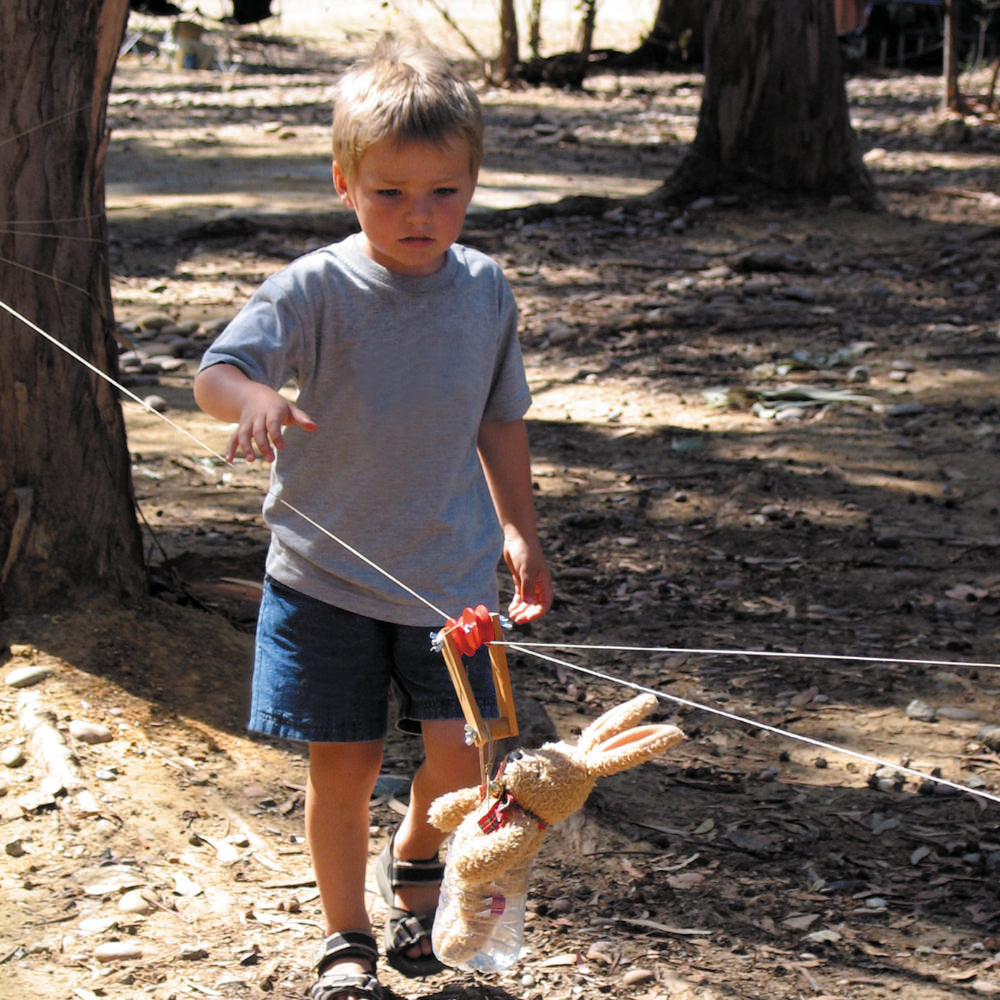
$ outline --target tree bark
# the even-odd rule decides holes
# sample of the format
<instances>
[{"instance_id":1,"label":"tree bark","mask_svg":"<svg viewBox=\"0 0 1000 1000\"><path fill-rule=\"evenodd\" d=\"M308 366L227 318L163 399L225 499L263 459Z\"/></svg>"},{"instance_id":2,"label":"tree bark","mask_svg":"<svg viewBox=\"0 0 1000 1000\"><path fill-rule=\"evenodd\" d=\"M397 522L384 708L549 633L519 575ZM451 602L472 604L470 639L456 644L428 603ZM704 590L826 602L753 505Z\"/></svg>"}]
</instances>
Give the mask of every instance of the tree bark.
<instances>
[{"instance_id":1,"label":"tree bark","mask_svg":"<svg viewBox=\"0 0 1000 1000\"><path fill-rule=\"evenodd\" d=\"M703 54L706 12L709 0L660 0L652 28L637 50L637 55L660 62L675 60L686 62L700 62Z\"/></svg>"},{"instance_id":2,"label":"tree bark","mask_svg":"<svg viewBox=\"0 0 1000 1000\"><path fill-rule=\"evenodd\" d=\"M846 195L861 207L874 208L878 202L873 182L863 163L850 121L833 17L833 7L828 0L712 0L706 21L705 85L696 137L687 155L659 195L668 200L754 188L816 197Z\"/></svg>"},{"instance_id":3,"label":"tree bark","mask_svg":"<svg viewBox=\"0 0 1000 1000\"><path fill-rule=\"evenodd\" d=\"M127 0L21 0L0 5L0 175L4 180L0 201L0 300L100 370L116 378L118 369L108 262L104 191L107 98L128 11ZM128 448L120 402L112 386L5 310L0 318L0 613L48 606L95 588L113 592L123 600L137 600L147 592L141 537L136 517Z\"/></svg>"},{"instance_id":4,"label":"tree bark","mask_svg":"<svg viewBox=\"0 0 1000 1000\"><path fill-rule=\"evenodd\" d=\"M514 0L501 0L500 9L500 27L501 43L496 65L496 76L500 82L508 82L512 78L514 69L520 60L519 47L519 40Z\"/></svg>"}]
</instances>

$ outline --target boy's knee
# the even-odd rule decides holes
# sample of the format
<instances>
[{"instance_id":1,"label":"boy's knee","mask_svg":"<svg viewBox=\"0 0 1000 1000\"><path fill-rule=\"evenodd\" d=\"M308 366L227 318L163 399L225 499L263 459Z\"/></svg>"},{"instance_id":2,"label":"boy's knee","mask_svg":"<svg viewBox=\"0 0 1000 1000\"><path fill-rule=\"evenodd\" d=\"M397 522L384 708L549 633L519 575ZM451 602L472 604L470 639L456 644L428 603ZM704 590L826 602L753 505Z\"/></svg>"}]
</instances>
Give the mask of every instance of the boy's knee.
<instances>
[{"instance_id":1,"label":"boy's knee","mask_svg":"<svg viewBox=\"0 0 1000 1000\"><path fill-rule=\"evenodd\" d=\"M371 794L380 771L383 757L383 746L381 742L351 744L311 744L309 758L309 782L318 794L332 794L340 796L356 796L367 799Z\"/></svg>"}]
</instances>

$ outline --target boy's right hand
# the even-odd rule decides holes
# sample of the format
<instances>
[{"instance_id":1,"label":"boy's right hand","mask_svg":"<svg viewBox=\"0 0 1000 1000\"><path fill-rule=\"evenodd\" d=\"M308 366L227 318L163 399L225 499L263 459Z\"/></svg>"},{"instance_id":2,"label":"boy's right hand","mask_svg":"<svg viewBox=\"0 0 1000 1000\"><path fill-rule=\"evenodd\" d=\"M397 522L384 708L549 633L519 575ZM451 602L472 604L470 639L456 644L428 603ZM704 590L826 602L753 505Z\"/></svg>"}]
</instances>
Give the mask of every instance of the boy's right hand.
<instances>
[{"instance_id":1,"label":"boy's right hand","mask_svg":"<svg viewBox=\"0 0 1000 1000\"><path fill-rule=\"evenodd\" d=\"M316 424L305 412L269 386L251 380L237 367L223 362L208 367L198 373L194 383L194 395L197 403L205 412L221 420L237 423L237 428L230 440L224 458L231 463L239 451L248 462L253 462L258 452L265 461L272 462L275 457L275 451L284 448L283 428L294 424L309 432L316 431Z\"/></svg>"},{"instance_id":2,"label":"boy's right hand","mask_svg":"<svg viewBox=\"0 0 1000 1000\"><path fill-rule=\"evenodd\" d=\"M257 383L252 383L244 389L244 397L236 430L230 440L225 456L227 462L232 462L239 451L248 463L254 461L258 453L262 459L269 463L274 461L276 451L282 450L285 444L283 429L290 425L296 425L309 432L316 431L316 424L306 413L279 393L267 386Z\"/></svg>"}]
</instances>

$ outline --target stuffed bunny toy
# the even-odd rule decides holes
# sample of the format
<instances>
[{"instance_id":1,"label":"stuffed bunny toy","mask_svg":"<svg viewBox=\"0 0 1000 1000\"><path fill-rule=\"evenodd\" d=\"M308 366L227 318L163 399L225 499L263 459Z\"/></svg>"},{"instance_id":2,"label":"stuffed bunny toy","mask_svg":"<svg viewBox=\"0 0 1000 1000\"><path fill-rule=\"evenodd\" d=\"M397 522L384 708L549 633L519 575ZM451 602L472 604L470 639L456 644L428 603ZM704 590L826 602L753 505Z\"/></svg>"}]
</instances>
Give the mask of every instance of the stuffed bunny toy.
<instances>
[{"instance_id":1,"label":"stuffed bunny toy","mask_svg":"<svg viewBox=\"0 0 1000 1000\"><path fill-rule=\"evenodd\" d=\"M518 926L515 953L499 963L476 963L477 952L481 958L504 906L504 875L525 872L542 844L548 827L569 817L583 806L599 777L626 770L665 752L685 737L675 725L635 725L654 708L657 698L644 693L604 714L584 729L575 745L562 741L544 744L540 749L515 751L507 756L487 788L468 788L445 794L431 803L430 820L439 829L453 834L448 848L442 896L433 930L434 949L440 959L449 965L489 971L507 967L516 957L521 931Z\"/></svg>"}]
</instances>

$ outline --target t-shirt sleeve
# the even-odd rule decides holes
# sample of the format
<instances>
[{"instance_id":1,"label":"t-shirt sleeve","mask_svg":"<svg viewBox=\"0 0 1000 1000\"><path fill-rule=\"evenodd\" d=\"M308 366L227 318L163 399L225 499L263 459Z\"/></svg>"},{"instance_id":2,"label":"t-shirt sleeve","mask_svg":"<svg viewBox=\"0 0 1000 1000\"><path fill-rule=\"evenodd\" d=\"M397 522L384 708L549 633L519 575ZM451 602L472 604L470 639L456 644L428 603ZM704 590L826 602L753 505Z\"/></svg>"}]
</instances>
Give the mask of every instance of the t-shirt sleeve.
<instances>
[{"instance_id":1,"label":"t-shirt sleeve","mask_svg":"<svg viewBox=\"0 0 1000 1000\"><path fill-rule=\"evenodd\" d=\"M531 399L518 337L518 317L516 303L512 292L505 278L499 273L499 323L496 362L492 388L482 416L482 423L507 422L522 418L530 407Z\"/></svg>"},{"instance_id":2,"label":"t-shirt sleeve","mask_svg":"<svg viewBox=\"0 0 1000 1000\"><path fill-rule=\"evenodd\" d=\"M305 327L299 310L295 275L286 270L266 280L203 355L198 370L220 363L232 364L254 381L269 385L276 390L296 379L299 370Z\"/></svg>"}]
</instances>

